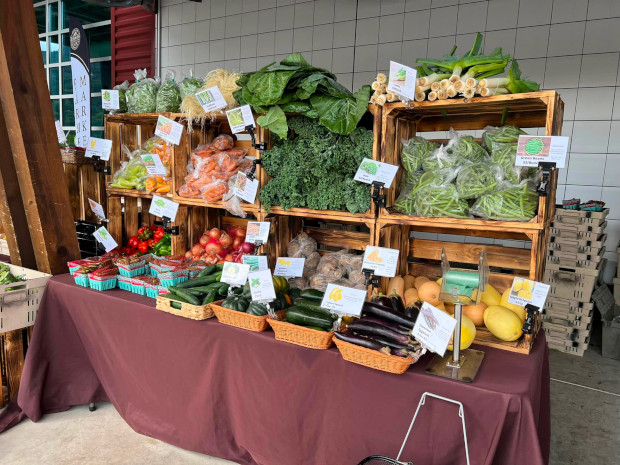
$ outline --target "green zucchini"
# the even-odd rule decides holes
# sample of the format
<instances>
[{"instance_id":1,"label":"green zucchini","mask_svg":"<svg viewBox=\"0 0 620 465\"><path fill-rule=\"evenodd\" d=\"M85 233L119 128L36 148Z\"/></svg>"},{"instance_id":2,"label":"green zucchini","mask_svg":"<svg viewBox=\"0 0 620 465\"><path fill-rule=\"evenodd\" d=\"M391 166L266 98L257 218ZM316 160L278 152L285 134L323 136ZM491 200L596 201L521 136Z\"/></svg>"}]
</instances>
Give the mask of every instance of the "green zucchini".
<instances>
[{"instance_id":1,"label":"green zucchini","mask_svg":"<svg viewBox=\"0 0 620 465\"><path fill-rule=\"evenodd\" d=\"M182 308L182 303L177 301L171 301L171 305L173 308L181 310Z\"/></svg>"},{"instance_id":2,"label":"green zucchini","mask_svg":"<svg viewBox=\"0 0 620 465\"><path fill-rule=\"evenodd\" d=\"M216 292L213 288L209 292L208 291L202 301L201 305L205 305L209 304L213 302L215 298Z\"/></svg>"},{"instance_id":3,"label":"green zucchini","mask_svg":"<svg viewBox=\"0 0 620 465\"><path fill-rule=\"evenodd\" d=\"M221 295L226 295L230 286L228 283L221 283L221 284L217 290L217 293Z\"/></svg>"},{"instance_id":4,"label":"green zucchini","mask_svg":"<svg viewBox=\"0 0 620 465\"><path fill-rule=\"evenodd\" d=\"M169 294L163 294L162 297L169 299L169 300L181 302L188 303L188 301L181 297L177 295L172 293L167 293Z\"/></svg>"},{"instance_id":5,"label":"green zucchini","mask_svg":"<svg viewBox=\"0 0 620 465\"><path fill-rule=\"evenodd\" d=\"M301 298L309 300L321 302L324 296L324 293L320 291L313 289L306 289L301 291L300 296Z\"/></svg>"},{"instance_id":6,"label":"green zucchini","mask_svg":"<svg viewBox=\"0 0 620 465\"><path fill-rule=\"evenodd\" d=\"M196 276L197 278L204 277L209 276L207 275L213 274L216 270L216 266L214 265L210 265L205 268Z\"/></svg>"},{"instance_id":7,"label":"green zucchini","mask_svg":"<svg viewBox=\"0 0 620 465\"><path fill-rule=\"evenodd\" d=\"M200 305L200 300L194 295L184 290L185 289L181 289L174 287L176 288L169 288L169 291L180 297L184 299L189 303L193 305Z\"/></svg>"},{"instance_id":8,"label":"green zucchini","mask_svg":"<svg viewBox=\"0 0 620 465\"><path fill-rule=\"evenodd\" d=\"M299 297L294 300L293 305L300 307L309 309L330 317L333 317L330 311L321 307L319 301L313 301Z\"/></svg>"},{"instance_id":9,"label":"green zucchini","mask_svg":"<svg viewBox=\"0 0 620 465\"><path fill-rule=\"evenodd\" d=\"M208 276L194 278L187 281L183 282L176 286L178 288L188 288L192 287L203 286L217 282L219 282L221 276L221 272L217 272L219 273L212 274Z\"/></svg>"},{"instance_id":10,"label":"green zucchini","mask_svg":"<svg viewBox=\"0 0 620 465\"><path fill-rule=\"evenodd\" d=\"M331 330L333 325L333 321L331 317L326 316L320 313L304 308L294 306L287 309L287 321L293 324L302 326L322 328L326 330Z\"/></svg>"}]
</instances>

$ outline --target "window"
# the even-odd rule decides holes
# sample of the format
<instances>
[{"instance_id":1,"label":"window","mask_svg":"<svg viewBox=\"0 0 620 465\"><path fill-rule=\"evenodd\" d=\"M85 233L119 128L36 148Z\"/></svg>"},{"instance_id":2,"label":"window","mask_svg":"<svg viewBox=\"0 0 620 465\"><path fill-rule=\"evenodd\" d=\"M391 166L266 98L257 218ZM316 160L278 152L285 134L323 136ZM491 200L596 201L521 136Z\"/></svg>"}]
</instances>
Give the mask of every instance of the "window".
<instances>
[{"instance_id":1,"label":"window","mask_svg":"<svg viewBox=\"0 0 620 465\"><path fill-rule=\"evenodd\" d=\"M101 108L101 89L111 88L111 30L110 11L108 7L90 5L79 0L34 0L34 5L39 34L40 45L53 107L55 119L60 121L64 131L74 131L73 98L72 93L68 21L69 16L77 17L81 22L89 41L91 61L91 133L93 137L103 137L103 112Z\"/></svg>"}]
</instances>

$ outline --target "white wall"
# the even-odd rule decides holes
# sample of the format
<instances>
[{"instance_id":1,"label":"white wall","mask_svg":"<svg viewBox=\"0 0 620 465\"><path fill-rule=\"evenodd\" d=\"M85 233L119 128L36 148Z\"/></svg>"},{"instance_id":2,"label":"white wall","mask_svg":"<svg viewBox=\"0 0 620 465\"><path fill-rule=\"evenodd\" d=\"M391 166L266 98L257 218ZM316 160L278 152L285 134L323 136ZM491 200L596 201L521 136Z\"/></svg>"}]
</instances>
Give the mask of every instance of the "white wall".
<instances>
[{"instance_id":1,"label":"white wall","mask_svg":"<svg viewBox=\"0 0 620 465\"><path fill-rule=\"evenodd\" d=\"M357 89L363 84L370 83L378 71L386 71L390 60L411 64L419 57L441 57L456 41L461 51L470 46L475 32L484 32L486 52L500 45L519 60L520 66L526 76L541 83L544 89L557 89L565 102L563 134L572 137L567 169L561 170L557 199L576 197L584 201L592 199L605 201L611 209L608 224L607 259L617 261L616 247L620 238L620 0L488 0L483 1L451 0L320 0L313 1L275 0L203 0L201 4L184 0L161 0L161 43L162 73L171 68L180 73L192 67L198 76L219 67L245 72L252 71L298 50L315 65L333 70L344 85ZM609 281L615 272L610 264L605 279Z\"/></svg>"}]
</instances>

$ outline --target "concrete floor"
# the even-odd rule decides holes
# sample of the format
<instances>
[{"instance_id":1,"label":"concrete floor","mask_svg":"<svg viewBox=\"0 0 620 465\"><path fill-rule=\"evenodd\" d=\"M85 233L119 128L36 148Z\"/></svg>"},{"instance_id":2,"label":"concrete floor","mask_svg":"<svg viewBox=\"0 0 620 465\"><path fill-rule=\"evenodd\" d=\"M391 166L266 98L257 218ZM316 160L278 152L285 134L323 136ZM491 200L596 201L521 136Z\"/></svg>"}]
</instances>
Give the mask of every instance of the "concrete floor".
<instances>
[{"instance_id":1,"label":"concrete floor","mask_svg":"<svg viewBox=\"0 0 620 465\"><path fill-rule=\"evenodd\" d=\"M37 423L26 420L0 436L0 465L142 465L177 464L224 465L232 462L186 451L151 438L137 434L123 421L111 404L100 404L96 412L90 413L86 406L75 407L66 412L46 416ZM550 465L590 464L609 465L620 463L620 361L602 358L597 348L590 348L583 358L552 351L550 357L551 378L552 440Z\"/></svg>"}]
</instances>

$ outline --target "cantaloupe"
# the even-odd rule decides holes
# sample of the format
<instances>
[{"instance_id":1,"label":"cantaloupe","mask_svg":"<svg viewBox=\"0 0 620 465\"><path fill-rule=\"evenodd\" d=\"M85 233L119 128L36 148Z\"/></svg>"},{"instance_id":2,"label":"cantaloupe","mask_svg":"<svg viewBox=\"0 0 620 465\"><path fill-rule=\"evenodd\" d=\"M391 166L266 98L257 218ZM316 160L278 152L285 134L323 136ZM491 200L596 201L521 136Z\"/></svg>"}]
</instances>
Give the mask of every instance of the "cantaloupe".
<instances>
[{"instance_id":1,"label":"cantaloupe","mask_svg":"<svg viewBox=\"0 0 620 465\"><path fill-rule=\"evenodd\" d=\"M471 319L475 326L484 326L484 312L488 306L482 302L477 305L466 305L462 307L463 315Z\"/></svg>"},{"instance_id":2,"label":"cantaloupe","mask_svg":"<svg viewBox=\"0 0 620 465\"><path fill-rule=\"evenodd\" d=\"M403 277L404 281L404 285L405 291L408 289L416 287L414 286L415 282L415 277L411 275L407 275Z\"/></svg>"},{"instance_id":3,"label":"cantaloupe","mask_svg":"<svg viewBox=\"0 0 620 465\"><path fill-rule=\"evenodd\" d=\"M416 276L414 283L414 287L419 290L421 285L430 280L427 277L423 276L418 276L417 278Z\"/></svg>"},{"instance_id":4,"label":"cantaloupe","mask_svg":"<svg viewBox=\"0 0 620 465\"><path fill-rule=\"evenodd\" d=\"M497 338L504 341L516 341L522 334L522 322L515 312L512 311L505 307L495 305L497 306L489 306L484 313L484 323L488 330Z\"/></svg>"},{"instance_id":5,"label":"cantaloupe","mask_svg":"<svg viewBox=\"0 0 620 465\"><path fill-rule=\"evenodd\" d=\"M473 322L467 316L463 315L461 319L461 337L460 346L461 350L465 350L473 343L476 333L476 328ZM448 350L453 350L452 344L453 340L452 337L448 346Z\"/></svg>"},{"instance_id":6,"label":"cantaloupe","mask_svg":"<svg viewBox=\"0 0 620 465\"><path fill-rule=\"evenodd\" d=\"M500 305L510 310L516 314L520 318L522 323L525 321L526 316L526 312L524 307L508 302L508 299L510 295L511 289L509 288L504 291L501 297Z\"/></svg>"},{"instance_id":7,"label":"cantaloupe","mask_svg":"<svg viewBox=\"0 0 620 465\"><path fill-rule=\"evenodd\" d=\"M414 288L405 289L404 300L406 306L410 306L414 304L418 299L418 291Z\"/></svg>"},{"instance_id":8,"label":"cantaloupe","mask_svg":"<svg viewBox=\"0 0 620 465\"><path fill-rule=\"evenodd\" d=\"M436 282L431 281L427 281L418 286L418 294L421 301L427 302L435 306L440 303L439 299L440 287Z\"/></svg>"}]
</instances>

